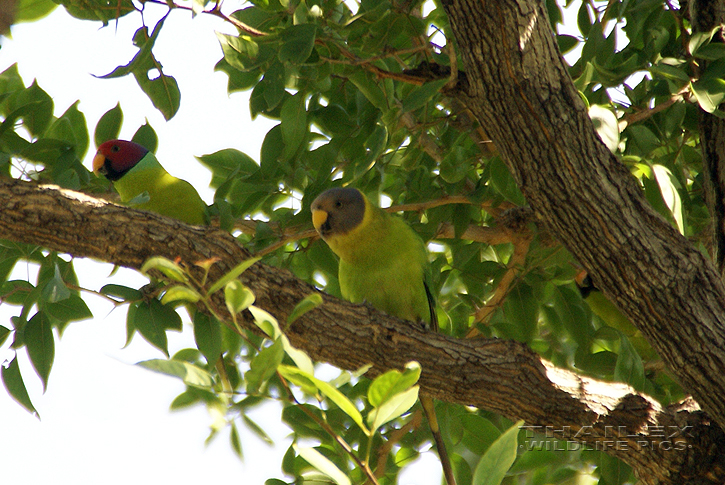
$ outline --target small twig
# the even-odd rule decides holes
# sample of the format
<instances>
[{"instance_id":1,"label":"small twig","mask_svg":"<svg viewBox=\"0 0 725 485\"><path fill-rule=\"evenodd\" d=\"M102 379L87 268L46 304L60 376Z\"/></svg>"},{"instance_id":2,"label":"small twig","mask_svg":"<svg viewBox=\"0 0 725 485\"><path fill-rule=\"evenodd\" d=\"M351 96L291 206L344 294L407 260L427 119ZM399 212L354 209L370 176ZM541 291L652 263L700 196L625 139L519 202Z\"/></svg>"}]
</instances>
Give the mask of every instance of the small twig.
<instances>
[{"instance_id":1,"label":"small twig","mask_svg":"<svg viewBox=\"0 0 725 485\"><path fill-rule=\"evenodd\" d=\"M475 313L475 323L482 322L489 318L492 313L502 304L519 275L527 256L529 245L532 238L527 238L514 245L514 250L507 267L506 272L500 281L492 297L481 307ZM472 338L480 335L480 331L473 325L466 335L466 338Z\"/></svg>"},{"instance_id":2,"label":"small twig","mask_svg":"<svg viewBox=\"0 0 725 485\"><path fill-rule=\"evenodd\" d=\"M368 478L375 485L379 485L376 476L370 468L368 464L364 462L356 455L355 451L341 436L336 433L326 421L321 419L299 402L292 392L287 382L278 371L277 374L281 381L290 401L297 405L299 409L314 421L332 437L350 457L364 472Z\"/></svg>"},{"instance_id":3,"label":"small twig","mask_svg":"<svg viewBox=\"0 0 725 485\"><path fill-rule=\"evenodd\" d=\"M230 23L240 30L254 36L265 36L269 34L258 30L232 17L230 17L221 12L220 7L220 1L210 10L206 10L201 12L210 15L215 16L225 21ZM169 2L162 0L145 0L145 3L151 3L160 5L169 6ZM172 3L173 7L182 10L192 11L192 8L184 5L179 5L175 3Z\"/></svg>"},{"instance_id":4,"label":"small twig","mask_svg":"<svg viewBox=\"0 0 725 485\"><path fill-rule=\"evenodd\" d=\"M385 458L392 450L393 446L401 440L412 429L416 429L421 425L423 417L422 409L417 409L412 415L410 420L400 428L390 433L390 435L387 440L380 447L378 452L377 467L375 471L376 477L381 478L385 475L385 467L380 465L385 463Z\"/></svg>"},{"instance_id":5,"label":"small twig","mask_svg":"<svg viewBox=\"0 0 725 485\"><path fill-rule=\"evenodd\" d=\"M624 116L619 122L619 128L620 132L630 125L644 120L668 108L678 102L684 99L689 90L689 85L684 87L677 93L667 100L650 109L643 109Z\"/></svg>"},{"instance_id":6,"label":"small twig","mask_svg":"<svg viewBox=\"0 0 725 485\"><path fill-rule=\"evenodd\" d=\"M426 50L426 46L417 46L408 49L392 50L383 54L363 59L358 58L353 54L351 52L344 49L343 55L347 58L345 59L336 59L324 57L321 56L321 59L327 62L337 64L341 64L353 66L361 66L366 64L370 64L376 61L392 57L396 58L400 55L405 55ZM319 43L323 43L322 41L318 41Z\"/></svg>"}]
</instances>

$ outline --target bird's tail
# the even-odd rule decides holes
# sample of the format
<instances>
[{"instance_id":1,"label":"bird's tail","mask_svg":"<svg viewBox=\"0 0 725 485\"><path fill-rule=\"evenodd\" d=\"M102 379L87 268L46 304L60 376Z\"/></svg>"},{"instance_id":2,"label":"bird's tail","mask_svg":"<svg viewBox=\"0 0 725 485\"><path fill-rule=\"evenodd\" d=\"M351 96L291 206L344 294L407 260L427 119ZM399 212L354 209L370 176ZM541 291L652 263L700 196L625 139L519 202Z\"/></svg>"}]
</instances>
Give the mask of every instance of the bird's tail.
<instances>
[{"instance_id":1,"label":"bird's tail","mask_svg":"<svg viewBox=\"0 0 725 485\"><path fill-rule=\"evenodd\" d=\"M428 396L420 396L421 404L429 424L437 449L443 470L447 485L456 485L456 483L451 464L444 441L443 440L435 411L434 402L432 398Z\"/></svg>"}]
</instances>

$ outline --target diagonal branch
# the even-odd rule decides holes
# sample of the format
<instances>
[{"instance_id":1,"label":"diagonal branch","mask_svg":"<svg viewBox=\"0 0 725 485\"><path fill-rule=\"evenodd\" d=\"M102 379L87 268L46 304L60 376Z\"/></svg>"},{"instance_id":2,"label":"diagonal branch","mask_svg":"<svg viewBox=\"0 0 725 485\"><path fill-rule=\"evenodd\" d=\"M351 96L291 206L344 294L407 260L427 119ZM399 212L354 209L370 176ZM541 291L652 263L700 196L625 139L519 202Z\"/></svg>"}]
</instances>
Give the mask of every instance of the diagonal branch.
<instances>
[{"instance_id":1,"label":"diagonal branch","mask_svg":"<svg viewBox=\"0 0 725 485\"><path fill-rule=\"evenodd\" d=\"M601 143L560 53L549 20L544 0L504 0L482 3L476 0L443 0L469 82L460 96L489 134L540 222L557 238L590 273L597 287L619 308L645 336L681 383L720 426L725 426L725 306L725 287L712 262L649 206L630 171Z\"/></svg>"},{"instance_id":2,"label":"diagonal branch","mask_svg":"<svg viewBox=\"0 0 725 485\"><path fill-rule=\"evenodd\" d=\"M412 359L422 364L421 389L437 399L488 409L514 419L523 418L532 429L558 430L555 437L581 442L618 456L633 466L646 483L684 483L683 476L722 481L725 477L725 455L718 446L725 437L693 403L680 408L662 409L658 403L623 384L596 381L553 366L520 343L495 339L456 339L426 331L365 306L351 304L326 295L323 305L295 321L286 331L291 343L317 359L344 369L356 369L372 363L371 376L392 368L401 368ZM155 214L118 206L74 192L0 177L0 238L37 245L81 257L88 257L138 269L149 256L159 255L191 262L217 257L221 260L210 272L212 282L250 254L228 234L216 228L192 227ZM241 281L255 293L258 305L284 321L298 302L317 289L293 276L290 272L258 263L242 274ZM239 322L249 331L259 331L250 319ZM228 315L221 298L215 309L220 315ZM670 430L665 436L651 430Z\"/></svg>"}]
</instances>

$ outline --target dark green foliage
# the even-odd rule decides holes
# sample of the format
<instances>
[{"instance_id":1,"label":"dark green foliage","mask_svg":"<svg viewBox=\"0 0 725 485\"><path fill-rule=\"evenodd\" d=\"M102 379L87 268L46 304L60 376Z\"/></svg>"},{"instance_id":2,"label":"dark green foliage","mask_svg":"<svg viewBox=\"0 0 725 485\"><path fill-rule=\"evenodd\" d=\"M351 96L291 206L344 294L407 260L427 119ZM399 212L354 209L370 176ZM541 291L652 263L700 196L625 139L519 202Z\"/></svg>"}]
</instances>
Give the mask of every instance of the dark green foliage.
<instances>
[{"instance_id":1,"label":"dark green foliage","mask_svg":"<svg viewBox=\"0 0 725 485\"><path fill-rule=\"evenodd\" d=\"M579 268L569 253L530 223L512 237L495 233L503 215L527 204L506 166L450 94L450 29L440 2L430 2L428 15L421 15L421 4L365 0L352 12L350 2L258 0L230 16L264 35L240 28L238 35L217 34L223 54L215 69L228 74L228 92L251 91L250 114L279 121L263 140L260 161L231 148L197 156L211 172L216 201L212 209L224 228L240 230L239 242L253 251L264 251L264 262L286 269L338 297L337 261L324 242L297 236L311 228L309 204L319 193L332 186L351 185L394 205L412 204L402 215L425 239L436 242L430 248L442 332L461 338L474 326L482 335L519 340L558 366L603 380L625 382L667 404L682 397L682 391L662 369L659 359L635 328L593 311L573 283ZM719 117L725 94L725 49L711 33L692 35L681 12L658 0L571 3L576 12L564 16L562 4L548 0L549 17L562 53L578 53L569 70L606 145L628 166L650 204L687 237L700 242L709 221L702 194L702 171L697 119L700 108ZM217 412L231 428L230 446L242 457L238 427L242 424L264 439L264 423L256 424L246 413L270 398L284 401L283 417L296 441L283 460L282 471L298 480L310 474L310 459L318 470L338 468L355 484L367 478L335 437L350 445L359 456L385 469L381 483L391 483L431 440L424 425L398 437L393 452L378 458L377 450L413 417L406 409L374 430L367 420L383 403L410 397L411 382L379 398L369 379L345 373L331 385L313 376L312 364L285 343L275 318L250 305L254 297L233 275L218 284L233 311L251 311L269 339L236 329L235 324L192 309L196 346L166 360L143 362L144 367L183 379L187 388L171 405L174 410L201 403ZM26 88L15 66L0 74L0 175L52 183L92 193L109 189L104 181L91 176L80 160L92 149L87 124L76 103L56 118L51 96L35 83ZM438 413L460 485L475 483L485 474L479 463L513 483L564 483L579 474L595 475L603 485L631 481L630 468L600 452L583 449L560 451L526 445L545 436L518 436L524 450L516 456L514 423L482 411L440 402ZM0 303L19 307L18 314L0 328L0 342L9 341L20 357L23 347L45 387L51 371L56 339L71 322L90 317L70 260L39 248L0 240ZM128 306L127 337L138 333L168 356L166 331L182 328L176 304L203 304L209 287L186 277L183 269L168 261L166 281L154 281L149 291L108 284L100 293ZM163 71L152 50L167 17L151 28L140 25L133 40L138 51L131 61L103 77L133 74L141 88L168 120L177 112L181 96L175 79ZM107 23L135 9L128 1L60 2L75 17ZM6 389L21 405L34 413L15 357L1 373ZM120 105L104 114L93 131L95 144L118 136L124 119ZM25 261L39 264L37 282L9 279L14 265ZM143 125L132 138L153 151L159 143L151 126ZM506 456L506 468L491 470L490 449ZM300 305L300 313L319 303L310 298ZM195 1L196 14L213 5ZM468 229L489 230L470 237Z\"/></svg>"}]
</instances>

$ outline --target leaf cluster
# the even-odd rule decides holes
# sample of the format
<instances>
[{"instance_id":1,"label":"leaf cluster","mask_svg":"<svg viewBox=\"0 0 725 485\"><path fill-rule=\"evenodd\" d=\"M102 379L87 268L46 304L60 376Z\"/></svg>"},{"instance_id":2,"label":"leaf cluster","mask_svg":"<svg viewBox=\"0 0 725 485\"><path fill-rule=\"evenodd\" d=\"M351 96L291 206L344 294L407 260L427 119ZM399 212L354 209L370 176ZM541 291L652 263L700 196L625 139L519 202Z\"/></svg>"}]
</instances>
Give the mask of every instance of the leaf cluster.
<instances>
[{"instance_id":1,"label":"leaf cluster","mask_svg":"<svg viewBox=\"0 0 725 485\"><path fill-rule=\"evenodd\" d=\"M174 6L220 16L239 29L237 35L217 34L224 55L215 68L228 76L228 92L251 91L250 112L278 122L265 136L259 161L232 148L197 157L211 172L215 197L214 212L221 226L237 234L239 242L273 265L286 268L330 294L339 296L336 258L311 230L309 203L328 187L350 185L398 211L429 244L442 331L458 338L472 333L521 341L558 366L600 379L623 382L668 404L684 395L640 333L611 305L597 306L574 281L582 269L567 251L534 223L507 227L507 216L527 204L483 127L470 118L455 91L466 80L456 57L452 36L441 2L256 0L227 16L206 2ZM401 470L423 451L430 437L416 418L414 369L392 370L374 380L345 373L333 380L320 379L310 359L289 345L275 317L253 306L255 296L232 274L216 283L196 279L178 262L151 260L152 286L141 290L109 285L100 292L128 306L127 338L138 333L168 356L166 332L182 328L176 306L190 307L197 347L141 365L183 379L188 389L171 404L174 409L202 403L214 412L213 436L229 425L233 449L242 454L237 426L241 423L268 439L246 412L268 398L284 402L283 418L293 431L296 442L284 458L283 471L302 483L323 474L337 483L395 482ZM627 165L648 201L678 230L707 251L706 229L709 221L702 193L703 178L697 118L700 110L721 117L725 90L725 49L716 32L693 34L687 16L671 3L653 0L565 3L548 0L549 19L562 52L571 54L570 72L604 144ZM80 164L89 147L88 127L76 104L56 118L51 97L35 84L25 87L14 66L0 75L0 173L97 193L111 190ZM564 483L583 473L604 483L626 483L631 471L593 450L555 451L530 447L516 456L511 422L487 412L439 402L437 409L459 483L487 483L486 474L519 483ZM55 337L72 321L89 317L70 261L41 249L3 241L0 247L0 302L21 307L10 328L0 327L0 341L10 339L15 350L24 348L45 386L51 368ZM144 92L168 120L177 112L181 96L174 78L165 74L152 49L165 19L151 29L141 24L133 40L139 51L131 61L104 77L133 74ZM131 2L61 2L73 16L107 22L135 10ZM195 309L221 290L231 315L250 310L266 337L243 331L233 322ZM95 128L95 144L117 136L123 120L119 105L104 115ZM14 398L32 411L15 358L3 372L4 383ZM20 260L39 265L36 283L6 279ZM154 150L158 141L148 124L133 139ZM313 295L299 304L299 314L320 304ZM563 11L578 6L574 26ZM508 479L494 469L505 462Z\"/></svg>"}]
</instances>

